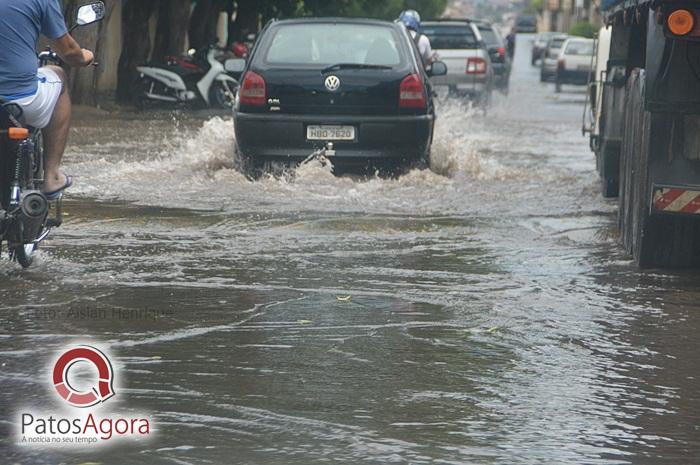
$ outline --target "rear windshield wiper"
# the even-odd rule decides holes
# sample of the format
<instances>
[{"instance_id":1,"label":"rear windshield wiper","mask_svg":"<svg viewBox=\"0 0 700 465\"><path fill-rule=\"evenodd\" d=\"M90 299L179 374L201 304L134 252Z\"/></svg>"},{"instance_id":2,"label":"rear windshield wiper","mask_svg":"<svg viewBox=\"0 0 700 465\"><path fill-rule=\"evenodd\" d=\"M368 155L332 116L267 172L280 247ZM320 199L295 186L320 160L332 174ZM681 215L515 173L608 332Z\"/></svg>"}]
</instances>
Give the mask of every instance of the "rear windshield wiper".
<instances>
[{"instance_id":1,"label":"rear windshield wiper","mask_svg":"<svg viewBox=\"0 0 700 465\"><path fill-rule=\"evenodd\" d=\"M345 69L383 69L388 70L393 69L391 66L381 65L366 64L352 63L339 63L327 67L322 70L322 73L326 73L332 71L340 70Z\"/></svg>"}]
</instances>

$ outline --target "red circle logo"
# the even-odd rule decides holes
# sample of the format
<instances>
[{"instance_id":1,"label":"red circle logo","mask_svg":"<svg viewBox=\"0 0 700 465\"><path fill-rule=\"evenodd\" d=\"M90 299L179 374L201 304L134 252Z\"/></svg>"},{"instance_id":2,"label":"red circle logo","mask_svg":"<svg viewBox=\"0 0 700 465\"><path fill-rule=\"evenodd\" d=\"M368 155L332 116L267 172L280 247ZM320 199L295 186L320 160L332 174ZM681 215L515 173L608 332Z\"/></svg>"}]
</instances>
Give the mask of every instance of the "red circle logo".
<instances>
[{"instance_id":1,"label":"red circle logo","mask_svg":"<svg viewBox=\"0 0 700 465\"><path fill-rule=\"evenodd\" d=\"M72 406L84 408L92 406L100 402L104 402L115 394L113 387L113 371L109 359L99 350L90 346L78 346L63 353L56 362L53 369L53 382L58 394ZM71 386L68 381L69 370L77 363L83 361L91 363L98 369L98 381L97 386L93 386L91 390L85 391L78 391Z\"/></svg>"}]
</instances>

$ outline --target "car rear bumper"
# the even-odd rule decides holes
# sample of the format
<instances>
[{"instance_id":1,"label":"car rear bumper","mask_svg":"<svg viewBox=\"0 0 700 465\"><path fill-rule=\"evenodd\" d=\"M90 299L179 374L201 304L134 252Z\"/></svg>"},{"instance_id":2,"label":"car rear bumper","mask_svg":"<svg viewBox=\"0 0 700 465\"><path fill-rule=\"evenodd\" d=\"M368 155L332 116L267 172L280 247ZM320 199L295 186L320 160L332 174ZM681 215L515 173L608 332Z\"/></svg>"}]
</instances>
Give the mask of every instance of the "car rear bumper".
<instances>
[{"instance_id":1,"label":"car rear bumper","mask_svg":"<svg viewBox=\"0 0 700 465\"><path fill-rule=\"evenodd\" d=\"M324 148L327 141L310 141L305 137L308 125L346 125L355 127L356 141L333 141L335 153L334 160L360 161L376 159L419 160L428 153L432 137L434 115L382 116L329 115L280 115L244 113L235 112L234 119L237 148L244 156L252 158L279 159L294 161L302 161L316 151Z\"/></svg>"},{"instance_id":2,"label":"car rear bumper","mask_svg":"<svg viewBox=\"0 0 700 465\"><path fill-rule=\"evenodd\" d=\"M556 74L557 81L563 84L573 84L584 85L588 83L590 72L589 70L558 70Z\"/></svg>"},{"instance_id":3,"label":"car rear bumper","mask_svg":"<svg viewBox=\"0 0 700 465\"><path fill-rule=\"evenodd\" d=\"M441 87L443 88L448 87L450 91L454 91L477 96L486 94L490 88L485 80L476 80L472 77L465 75L448 75L446 76L436 77L432 78L433 87L437 88Z\"/></svg>"}]
</instances>

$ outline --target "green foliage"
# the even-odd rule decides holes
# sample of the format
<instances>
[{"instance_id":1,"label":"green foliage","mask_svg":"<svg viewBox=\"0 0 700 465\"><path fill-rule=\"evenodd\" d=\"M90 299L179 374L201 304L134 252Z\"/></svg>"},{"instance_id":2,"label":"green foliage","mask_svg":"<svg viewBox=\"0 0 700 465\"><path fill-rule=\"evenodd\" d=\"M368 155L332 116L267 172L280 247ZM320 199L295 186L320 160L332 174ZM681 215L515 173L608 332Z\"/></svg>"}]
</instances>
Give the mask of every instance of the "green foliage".
<instances>
[{"instance_id":1,"label":"green foliage","mask_svg":"<svg viewBox=\"0 0 700 465\"><path fill-rule=\"evenodd\" d=\"M523 13L528 14L536 14L539 12L543 11L544 7L544 0L529 0L526 5L524 10Z\"/></svg>"},{"instance_id":2,"label":"green foliage","mask_svg":"<svg viewBox=\"0 0 700 465\"><path fill-rule=\"evenodd\" d=\"M588 38L594 38L597 30L594 25L586 21L581 21L574 24L570 29L569 34L573 36L578 36Z\"/></svg>"},{"instance_id":3,"label":"green foliage","mask_svg":"<svg viewBox=\"0 0 700 465\"><path fill-rule=\"evenodd\" d=\"M304 0L299 2L299 7L296 12L297 15L312 16L366 17L370 18L391 19L397 18L402 10L409 9L416 9L425 19L440 16L446 8L447 0L384 0L380 1L374 0Z\"/></svg>"}]
</instances>

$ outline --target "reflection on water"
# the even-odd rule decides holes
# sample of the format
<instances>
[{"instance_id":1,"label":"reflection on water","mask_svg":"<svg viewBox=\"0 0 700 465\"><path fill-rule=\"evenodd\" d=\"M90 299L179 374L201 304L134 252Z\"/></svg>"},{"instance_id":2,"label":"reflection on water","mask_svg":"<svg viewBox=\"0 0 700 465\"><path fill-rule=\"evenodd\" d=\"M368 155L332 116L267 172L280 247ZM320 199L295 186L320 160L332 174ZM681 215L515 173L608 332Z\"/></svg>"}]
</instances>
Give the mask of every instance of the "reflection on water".
<instances>
[{"instance_id":1,"label":"reflection on water","mask_svg":"<svg viewBox=\"0 0 700 465\"><path fill-rule=\"evenodd\" d=\"M250 182L234 168L231 121L220 117L85 114L77 123L66 165L78 180L67 206L67 223L41 252L36 266L28 271L0 264L2 388L0 392L0 453L12 463L208 464L219 463L487 463L690 463L699 453L700 399L697 394L698 275L638 272L615 245L614 205L599 198L592 157L578 127L584 94L577 89L555 96L551 85L539 85L523 39L510 97L500 100L486 118L455 101L441 106L431 171L413 171L398 179L334 177L328 168L310 163L290 177ZM152 412L159 432L151 443L83 453L53 452L35 453L10 447L8 436L17 399L40 408L55 405L47 381L45 356L75 340L98 341L113 352L121 378L120 408Z\"/></svg>"}]
</instances>

